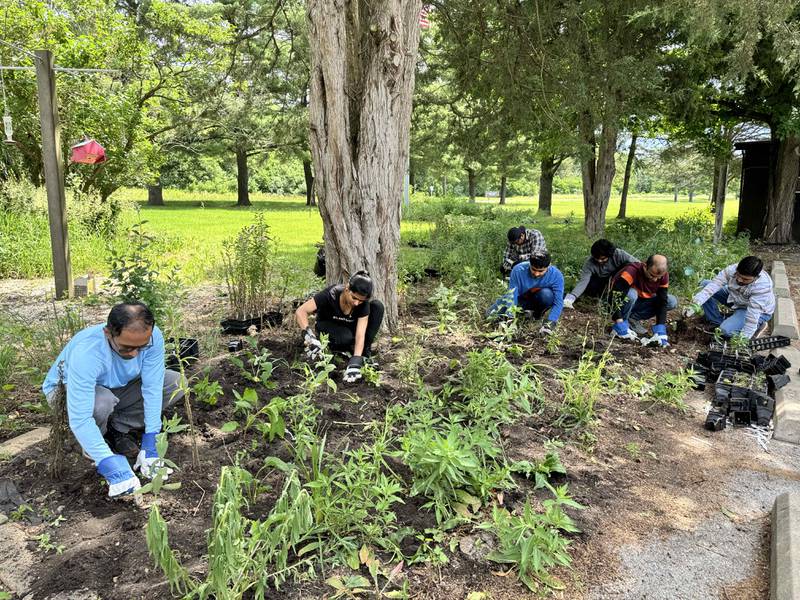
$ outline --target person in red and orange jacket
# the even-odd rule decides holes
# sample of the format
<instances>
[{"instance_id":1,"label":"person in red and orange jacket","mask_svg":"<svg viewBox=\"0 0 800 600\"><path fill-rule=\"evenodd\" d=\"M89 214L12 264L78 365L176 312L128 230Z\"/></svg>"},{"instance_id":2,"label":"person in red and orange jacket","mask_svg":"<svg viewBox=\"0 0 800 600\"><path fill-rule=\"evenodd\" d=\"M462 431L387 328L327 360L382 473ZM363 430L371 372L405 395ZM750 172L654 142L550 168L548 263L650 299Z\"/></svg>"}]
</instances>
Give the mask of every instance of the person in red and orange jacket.
<instances>
[{"instance_id":1,"label":"person in red and orange jacket","mask_svg":"<svg viewBox=\"0 0 800 600\"><path fill-rule=\"evenodd\" d=\"M613 322L611 335L632 341L638 339L636 332L629 326L629 321L644 321L655 318L657 323L652 327L653 336L642 340L643 344L657 343L663 346L669 346L666 324L667 311L677 308L677 297L668 293L669 281L667 257L655 253L644 262L632 263L623 268L614 279L608 301L611 307Z\"/></svg>"}]
</instances>

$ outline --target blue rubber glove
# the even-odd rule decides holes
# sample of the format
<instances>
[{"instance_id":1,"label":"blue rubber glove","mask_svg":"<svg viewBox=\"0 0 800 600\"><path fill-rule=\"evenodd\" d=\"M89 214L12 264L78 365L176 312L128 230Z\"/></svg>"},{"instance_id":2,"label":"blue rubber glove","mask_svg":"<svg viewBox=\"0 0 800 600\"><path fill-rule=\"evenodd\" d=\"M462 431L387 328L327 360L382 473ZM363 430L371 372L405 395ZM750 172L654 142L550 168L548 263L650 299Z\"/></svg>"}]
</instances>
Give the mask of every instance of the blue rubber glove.
<instances>
[{"instance_id":1,"label":"blue rubber glove","mask_svg":"<svg viewBox=\"0 0 800 600\"><path fill-rule=\"evenodd\" d=\"M134 470L138 469L143 476L152 479L163 466L163 461L159 456L156 447L156 433L145 433L142 437L142 441L139 454L134 466ZM166 481L173 470L166 466L162 477L162 481Z\"/></svg>"},{"instance_id":2,"label":"blue rubber glove","mask_svg":"<svg viewBox=\"0 0 800 600\"><path fill-rule=\"evenodd\" d=\"M123 495L130 494L141 487L141 483L131 469L127 460L124 456L115 454L102 460L97 466L98 473L104 477L109 485L109 489L108 496L112 498Z\"/></svg>"},{"instance_id":3,"label":"blue rubber glove","mask_svg":"<svg viewBox=\"0 0 800 600\"><path fill-rule=\"evenodd\" d=\"M637 334L632 330L630 330L626 319L618 323L614 323L612 326L612 335L626 340L637 340L638 338Z\"/></svg>"}]
</instances>

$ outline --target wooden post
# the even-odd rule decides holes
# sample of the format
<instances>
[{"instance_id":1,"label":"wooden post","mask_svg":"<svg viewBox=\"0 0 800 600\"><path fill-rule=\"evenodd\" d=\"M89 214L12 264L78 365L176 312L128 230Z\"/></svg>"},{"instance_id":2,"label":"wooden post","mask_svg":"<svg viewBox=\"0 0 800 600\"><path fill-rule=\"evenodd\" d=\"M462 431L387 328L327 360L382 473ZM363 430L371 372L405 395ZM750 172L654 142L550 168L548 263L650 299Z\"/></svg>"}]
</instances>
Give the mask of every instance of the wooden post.
<instances>
[{"instance_id":1,"label":"wooden post","mask_svg":"<svg viewBox=\"0 0 800 600\"><path fill-rule=\"evenodd\" d=\"M70 256L67 225L63 162L60 141L60 131L53 65L54 61L51 51L45 50L36 50L35 56L38 96L42 137L42 149L45 180L48 202L48 210L54 275L55 279L56 297L60 299L72 295Z\"/></svg>"}]
</instances>

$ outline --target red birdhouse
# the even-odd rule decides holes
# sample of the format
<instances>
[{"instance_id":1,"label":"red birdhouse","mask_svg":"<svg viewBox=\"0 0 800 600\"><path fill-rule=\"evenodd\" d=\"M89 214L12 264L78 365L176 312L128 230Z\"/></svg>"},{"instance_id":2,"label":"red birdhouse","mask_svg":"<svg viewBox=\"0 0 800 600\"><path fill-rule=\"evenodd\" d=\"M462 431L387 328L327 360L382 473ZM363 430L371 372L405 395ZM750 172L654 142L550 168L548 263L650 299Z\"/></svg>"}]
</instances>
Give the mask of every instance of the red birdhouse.
<instances>
[{"instance_id":1,"label":"red birdhouse","mask_svg":"<svg viewBox=\"0 0 800 600\"><path fill-rule=\"evenodd\" d=\"M98 164L104 162L106 159L105 149L99 143L93 139L87 139L71 147L71 162L75 163L92 164Z\"/></svg>"}]
</instances>

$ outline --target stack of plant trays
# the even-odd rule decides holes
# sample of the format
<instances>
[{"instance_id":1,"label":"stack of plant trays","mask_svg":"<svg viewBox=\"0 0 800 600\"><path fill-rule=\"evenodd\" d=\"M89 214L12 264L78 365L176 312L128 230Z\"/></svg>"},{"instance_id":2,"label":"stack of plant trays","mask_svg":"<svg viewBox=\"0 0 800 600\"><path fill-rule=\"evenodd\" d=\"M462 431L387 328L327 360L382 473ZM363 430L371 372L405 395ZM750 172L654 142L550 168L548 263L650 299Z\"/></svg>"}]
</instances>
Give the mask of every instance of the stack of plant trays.
<instances>
[{"instance_id":1,"label":"stack of plant trays","mask_svg":"<svg viewBox=\"0 0 800 600\"><path fill-rule=\"evenodd\" d=\"M714 431L725 429L729 422L736 426L751 426L768 427L773 415L775 406L774 393L789 381L786 370L792 366L784 356L777 357L771 354L765 357L755 353L788 345L790 340L782 336L752 340L747 348L733 348L726 342L712 342L708 352L702 353L690 367L695 373L695 389L705 389L706 384L714 383L714 396L705 423L705 428Z\"/></svg>"}]
</instances>

